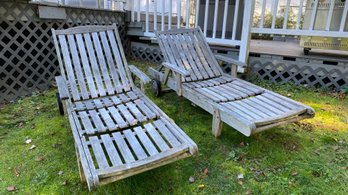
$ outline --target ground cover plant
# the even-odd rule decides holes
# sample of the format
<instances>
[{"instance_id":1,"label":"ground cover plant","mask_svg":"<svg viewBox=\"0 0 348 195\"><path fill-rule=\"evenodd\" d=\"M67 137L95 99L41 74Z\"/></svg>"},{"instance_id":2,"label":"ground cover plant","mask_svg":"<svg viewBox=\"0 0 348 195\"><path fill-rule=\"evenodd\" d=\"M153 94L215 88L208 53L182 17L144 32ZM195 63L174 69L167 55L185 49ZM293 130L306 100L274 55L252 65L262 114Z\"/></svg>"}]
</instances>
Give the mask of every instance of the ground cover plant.
<instances>
[{"instance_id":1,"label":"ground cover plant","mask_svg":"<svg viewBox=\"0 0 348 195\"><path fill-rule=\"evenodd\" d=\"M342 94L334 93L294 86L290 84L273 84L263 81L253 81L257 84L309 105L316 110L316 118L279 127L248 137L242 135L227 125L224 125L221 137L216 140L211 133L211 126L212 116L200 108L192 106L189 101L181 97L177 97L174 92L164 94L159 98L153 97L149 89L147 95L183 129L198 145L199 149L198 155L98 188L90 194L261 194L302 194L348 194L348 99ZM0 111L0 194L9 192L23 194L34 194L38 193L47 194L84 194L88 192L87 185L80 183L74 148L73 138L67 118L59 115L55 100L56 88L48 91L33 94L32 96L23 98L13 103L1 106ZM144 70L150 64L142 64L138 62L132 62Z\"/></svg>"}]
</instances>

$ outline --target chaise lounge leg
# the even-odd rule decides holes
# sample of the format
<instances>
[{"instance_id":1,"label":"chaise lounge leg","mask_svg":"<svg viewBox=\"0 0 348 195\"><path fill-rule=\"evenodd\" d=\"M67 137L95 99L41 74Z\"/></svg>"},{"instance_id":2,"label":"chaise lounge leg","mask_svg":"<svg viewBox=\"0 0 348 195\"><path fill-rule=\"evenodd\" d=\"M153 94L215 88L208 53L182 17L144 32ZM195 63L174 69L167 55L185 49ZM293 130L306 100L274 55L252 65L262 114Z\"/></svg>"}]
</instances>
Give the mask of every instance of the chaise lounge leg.
<instances>
[{"instance_id":1,"label":"chaise lounge leg","mask_svg":"<svg viewBox=\"0 0 348 195\"><path fill-rule=\"evenodd\" d=\"M213 116L212 128L212 132L215 137L216 138L220 136L221 134L222 129L223 125L223 122L221 120L220 111L218 109L214 109Z\"/></svg>"},{"instance_id":2,"label":"chaise lounge leg","mask_svg":"<svg viewBox=\"0 0 348 195\"><path fill-rule=\"evenodd\" d=\"M84 183L86 182L86 180L83 170L81 163L80 157L77 149L76 144L75 147L77 162L79 171L80 179L81 182Z\"/></svg>"}]
</instances>

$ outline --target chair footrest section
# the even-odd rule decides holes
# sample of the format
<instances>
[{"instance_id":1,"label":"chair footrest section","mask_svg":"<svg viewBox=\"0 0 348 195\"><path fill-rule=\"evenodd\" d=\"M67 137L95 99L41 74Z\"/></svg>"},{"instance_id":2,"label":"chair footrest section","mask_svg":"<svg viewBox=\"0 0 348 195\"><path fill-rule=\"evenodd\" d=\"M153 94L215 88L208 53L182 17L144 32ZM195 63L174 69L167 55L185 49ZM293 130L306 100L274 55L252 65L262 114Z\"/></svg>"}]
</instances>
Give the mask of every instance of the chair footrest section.
<instances>
[{"instance_id":1,"label":"chair footrest section","mask_svg":"<svg viewBox=\"0 0 348 195\"><path fill-rule=\"evenodd\" d=\"M160 117L159 119L128 129L112 132L105 134L89 136L82 136L81 142L85 151L79 151L80 159L88 162L90 170L83 170L95 173L99 180L97 183L100 185L108 183L134 175L175 161L192 155L197 151L197 147L193 141L180 129L168 119L164 117Z\"/></svg>"}]
</instances>

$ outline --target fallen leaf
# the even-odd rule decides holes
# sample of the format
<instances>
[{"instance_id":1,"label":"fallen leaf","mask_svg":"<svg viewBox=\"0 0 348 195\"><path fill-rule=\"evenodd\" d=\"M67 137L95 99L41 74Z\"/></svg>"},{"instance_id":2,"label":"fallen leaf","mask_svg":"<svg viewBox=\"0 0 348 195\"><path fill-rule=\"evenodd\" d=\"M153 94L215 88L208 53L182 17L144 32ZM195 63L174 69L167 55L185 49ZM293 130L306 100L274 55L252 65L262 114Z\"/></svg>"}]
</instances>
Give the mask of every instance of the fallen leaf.
<instances>
[{"instance_id":1,"label":"fallen leaf","mask_svg":"<svg viewBox=\"0 0 348 195\"><path fill-rule=\"evenodd\" d=\"M244 179L244 175L242 174L238 174L237 179L238 177L238 180Z\"/></svg>"},{"instance_id":2,"label":"fallen leaf","mask_svg":"<svg viewBox=\"0 0 348 195\"><path fill-rule=\"evenodd\" d=\"M7 189L8 192L11 192L16 190L16 186L12 185L10 186L8 186Z\"/></svg>"},{"instance_id":3,"label":"fallen leaf","mask_svg":"<svg viewBox=\"0 0 348 195\"><path fill-rule=\"evenodd\" d=\"M243 181L241 179L240 181L239 179L238 184L243 185Z\"/></svg>"},{"instance_id":4,"label":"fallen leaf","mask_svg":"<svg viewBox=\"0 0 348 195\"><path fill-rule=\"evenodd\" d=\"M30 148L30 150L32 150L36 148L35 144L34 146L33 144Z\"/></svg>"},{"instance_id":5,"label":"fallen leaf","mask_svg":"<svg viewBox=\"0 0 348 195\"><path fill-rule=\"evenodd\" d=\"M35 159L36 162L42 161L46 158L43 156L37 156Z\"/></svg>"},{"instance_id":6,"label":"fallen leaf","mask_svg":"<svg viewBox=\"0 0 348 195\"><path fill-rule=\"evenodd\" d=\"M242 147L246 145L244 144L246 143L242 142L238 145Z\"/></svg>"},{"instance_id":7,"label":"fallen leaf","mask_svg":"<svg viewBox=\"0 0 348 195\"><path fill-rule=\"evenodd\" d=\"M295 169L294 171L292 171L291 175L294 176L298 175L298 173Z\"/></svg>"},{"instance_id":8,"label":"fallen leaf","mask_svg":"<svg viewBox=\"0 0 348 195\"><path fill-rule=\"evenodd\" d=\"M26 144L30 144L32 141L32 139L28 139L25 141Z\"/></svg>"},{"instance_id":9,"label":"fallen leaf","mask_svg":"<svg viewBox=\"0 0 348 195\"><path fill-rule=\"evenodd\" d=\"M247 195L253 194L252 193L252 191L250 190L248 190L244 193Z\"/></svg>"},{"instance_id":10,"label":"fallen leaf","mask_svg":"<svg viewBox=\"0 0 348 195\"><path fill-rule=\"evenodd\" d=\"M67 181L66 180L62 182L63 187L64 186L67 185Z\"/></svg>"},{"instance_id":11,"label":"fallen leaf","mask_svg":"<svg viewBox=\"0 0 348 195\"><path fill-rule=\"evenodd\" d=\"M18 125L19 128L22 128L24 125L23 121L22 123L21 121Z\"/></svg>"},{"instance_id":12,"label":"fallen leaf","mask_svg":"<svg viewBox=\"0 0 348 195\"><path fill-rule=\"evenodd\" d=\"M200 184L199 186L198 184L198 189L202 189L206 187L205 186L204 184Z\"/></svg>"},{"instance_id":13,"label":"fallen leaf","mask_svg":"<svg viewBox=\"0 0 348 195\"><path fill-rule=\"evenodd\" d=\"M208 175L209 171L208 168L204 168L206 169L203 169L203 173L206 175Z\"/></svg>"},{"instance_id":14,"label":"fallen leaf","mask_svg":"<svg viewBox=\"0 0 348 195\"><path fill-rule=\"evenodd\" d=\"M195 181L194 177L192 176L189 177L189 182L192 183L196 182Z\"/></svg>"},{"instance_id":15,"label":"fallen leaf","mask_svg":"<svg viewBox=\"0 0 348 195\"><path fill-rule=\"evenodd\" d=\"M14 170L15 173L18 178L20 176L20 172L18 168L16 167Z\"/></svg>"}]
</instances>

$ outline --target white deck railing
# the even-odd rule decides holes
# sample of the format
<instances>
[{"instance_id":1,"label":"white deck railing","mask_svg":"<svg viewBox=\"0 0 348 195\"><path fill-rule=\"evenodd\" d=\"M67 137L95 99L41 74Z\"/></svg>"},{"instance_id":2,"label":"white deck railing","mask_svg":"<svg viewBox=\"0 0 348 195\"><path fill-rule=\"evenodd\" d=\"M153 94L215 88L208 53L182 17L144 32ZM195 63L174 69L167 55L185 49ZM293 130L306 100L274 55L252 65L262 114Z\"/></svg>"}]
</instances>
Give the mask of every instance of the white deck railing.
<instances>
[{"instance_id":1,"label":"white deck railing","mask_svg":"<svg viewBox=\"0 0 348 195\"><path fill-rule=\"evenodd\" d=\"M258 11L255 6L255 11L254 18L260 17L258 25L252 27L251 31L252 33L267 34L292 35L316 36L335 37L348 37L347 24L348 3L340 0L326 0L322 1L314 0L285 0L285 5L279 5L279 0L258 0ZM265 26L265 15L271 15L271 26ZM276 25L277 19L283 20L281 24ZM292 18L289 17L290 13L294 14ZM288 25L292 23L295 25Z\"/></svg>"},{"instance_id":2,"label":"white deck railing","mask_svg":"<svg viewBox=\"0 0 348 195\"><path fill-rule=\"evenodd\" d=\"M112 10L123 11L124 9L124 4L127 0L31 0L31 2L43 4L54 5L64 6L73 7L79 7L97 9L103 9Z\"/></svg>"},{"instance_id":3,"label":"white deck railing","mask_svg":"<svg viewBox=\"0 0 348 195\"><path fill-rule=\"evenodd\" d=\"M132 22L145 22L145 27L144 36L155 37L155 32L175 28L186 28L200 26L210 44L215 44L231 46L240 46L239 60L243 61L247 61L251 33L262 34L304 36L320 36L329 37L348 38L348 27L347 22L348 2L337 0L235 0L127 0L128 7L130 7Z\"/></svg>"},{"instance_id":4,"label":"white deck railing","mask_svg":"<svg viewBox=\"0 0 348 195\"><path fill-rule=\"evenodd\" d=\"M226 0L222 1L216 0L214 3L214 9L210 9L209 0L205 1L205 5L199 4L204 1L196 0L132 0L130 1L131 13L131 22L145 22L145 29L144 36L155 36L154 32L157 31L167 30L172 28L195 27L200 26L205 35L210 43L229 45L240 45L240 35L237 37L238 22L242 20L243 15L240 13L240 9L243 7L240 2L243 0ZM200 13L204 13L202 17L200 19ZM221 11L224 13L219 13Z\"/></svg>"}]
</instances>

